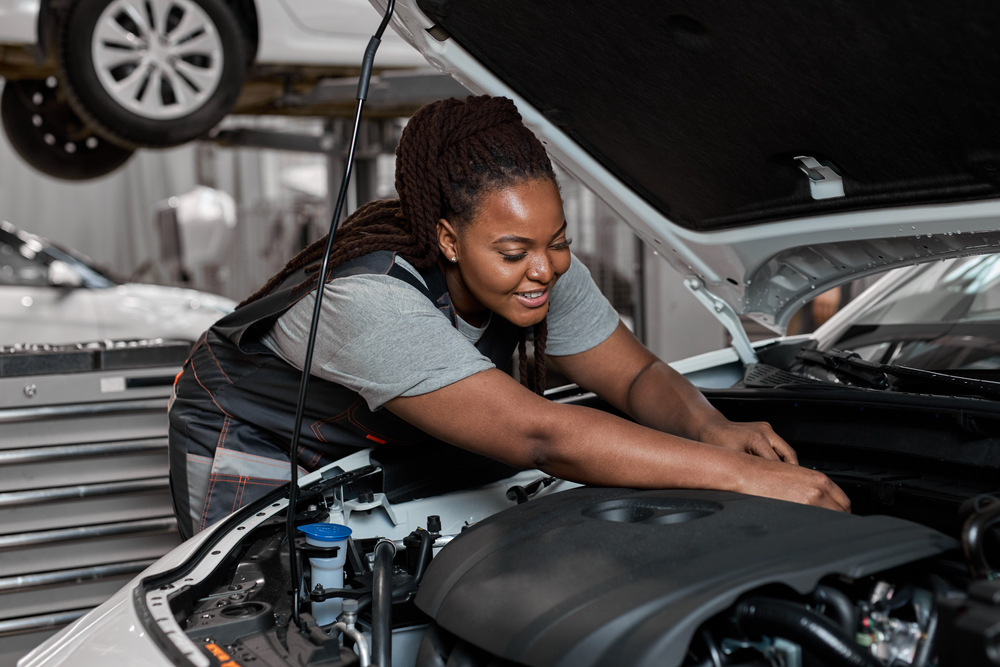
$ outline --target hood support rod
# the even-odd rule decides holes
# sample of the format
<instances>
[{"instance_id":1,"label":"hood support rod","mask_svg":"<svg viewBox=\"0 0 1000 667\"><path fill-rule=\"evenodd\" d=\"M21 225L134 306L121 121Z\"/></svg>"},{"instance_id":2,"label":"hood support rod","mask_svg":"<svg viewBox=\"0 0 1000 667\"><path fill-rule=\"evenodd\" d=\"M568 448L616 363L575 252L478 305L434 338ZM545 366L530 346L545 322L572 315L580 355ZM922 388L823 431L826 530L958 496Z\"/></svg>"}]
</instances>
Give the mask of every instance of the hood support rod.
<instances>
[{"instance_id":1,"label":"hood support rod","mask_svg":"<svg viewBox=\"0 0 1000 667\"><path fill-rule=\"evenodd\" d=\"M758 358L753 348L740 319L732 307L723 300L707 291L703 282L699 277L689 276L684 279L684 284L695 297L720 321L730 334L732 338L732 345L735 349L742 363L748 365L758 362Z\"/></svg>"}]
</instances>

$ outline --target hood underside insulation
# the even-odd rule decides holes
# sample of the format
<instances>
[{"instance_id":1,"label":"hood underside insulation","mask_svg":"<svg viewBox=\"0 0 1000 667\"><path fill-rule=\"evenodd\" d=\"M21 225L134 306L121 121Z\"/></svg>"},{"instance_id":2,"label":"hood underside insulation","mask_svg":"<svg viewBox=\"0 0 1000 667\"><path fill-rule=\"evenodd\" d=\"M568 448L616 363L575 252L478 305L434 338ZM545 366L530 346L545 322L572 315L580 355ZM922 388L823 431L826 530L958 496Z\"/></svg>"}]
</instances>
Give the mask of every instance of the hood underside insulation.
<instances>
[{"instance_id":1,"label":"hood underside insulation","mask_svg":"<svg viewBox=\"0 0 1000 667\"><path fill-rule=\"evenodd\" d=\"M613 3L595 0L562 3L514 0L418 0L419 7L448 34L664 215L688 229L707 230L841 211L1000 197L1000 48L1000 4L986 0L940 3L786 0L770 3L735 3L718 0ZM815 199L804 165L843 181L843 196Z\"/></svg>"}]
</instances>

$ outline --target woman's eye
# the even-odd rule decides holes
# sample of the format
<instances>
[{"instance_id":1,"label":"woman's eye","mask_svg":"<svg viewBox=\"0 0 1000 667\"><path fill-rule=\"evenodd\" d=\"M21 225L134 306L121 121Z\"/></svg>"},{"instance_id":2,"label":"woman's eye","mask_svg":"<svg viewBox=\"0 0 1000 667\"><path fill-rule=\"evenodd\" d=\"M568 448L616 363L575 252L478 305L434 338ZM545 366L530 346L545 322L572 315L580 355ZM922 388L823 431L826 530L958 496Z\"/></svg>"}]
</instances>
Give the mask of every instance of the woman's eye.
<instances>
[{"instance_id":1,"label":"woman's eye","mask_svg":"<svg viewBox=\"0 0 1000 667\"><path fill-rule=\"evenodd\" d=\"M567 238L563 241L553 245L552 248L559 250L569 248L572 243L572 239Z\"/></svg>"},{"instance_id":2,"label":"woman's eye","mask_svg":"<svg viewBox=\"0 0 1000 667\"><path fill-rule=\"evenodd\" d=\"M524 252L515 254L508 254L501 252L501 255L505 261L518 261L526 257L528 253Z\"/></svg>"}]
</instances>

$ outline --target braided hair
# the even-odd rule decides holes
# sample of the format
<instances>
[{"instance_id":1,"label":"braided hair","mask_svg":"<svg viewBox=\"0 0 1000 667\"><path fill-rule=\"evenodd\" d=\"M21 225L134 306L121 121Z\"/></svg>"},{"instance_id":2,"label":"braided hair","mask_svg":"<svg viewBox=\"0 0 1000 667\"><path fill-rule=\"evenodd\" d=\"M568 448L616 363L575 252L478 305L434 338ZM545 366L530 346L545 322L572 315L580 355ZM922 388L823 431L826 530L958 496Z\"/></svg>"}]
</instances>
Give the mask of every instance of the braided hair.
<instances>
[{"instance_id":1,"label":"braided hair","mask_svg":"<svg viewBox=\"0 0 1000 667\"><path fill-rule=\"evenodd\" d=\"M418 269L428 268L438 261L437 223L440 218L448 219L459 232L475 218L484 194L499 191L522 181L547 178L555 183L554 171L541 143L523 124L513 101L503 97L471 96L463 100L452 98L432 103L420 108L405 126L397 148L395 186L400 199L372 201L360 207L343 222L334 241L328 263L332 268L374 251L394 251ZM298 288L306 290L316 283L326 241L325 236L304 249L254 294L241 303L239 308L267 295L298 270L306 266L307 278ZM545 387L544 353L548 330L544 320L534 327L534 392L541 394ZM528 387L525 331L519 344L519 374L523 385Z\"/></svg>"}]
</instances>

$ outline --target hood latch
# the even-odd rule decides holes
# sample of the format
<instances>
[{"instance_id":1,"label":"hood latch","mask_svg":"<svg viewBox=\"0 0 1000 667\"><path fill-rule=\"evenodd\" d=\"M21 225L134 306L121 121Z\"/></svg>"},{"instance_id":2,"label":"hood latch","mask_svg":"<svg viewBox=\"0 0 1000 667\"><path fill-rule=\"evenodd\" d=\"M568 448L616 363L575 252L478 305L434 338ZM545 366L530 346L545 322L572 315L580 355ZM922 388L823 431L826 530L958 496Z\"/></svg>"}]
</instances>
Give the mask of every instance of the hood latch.
<instances>
[{"instance_id":1,"label":"hood latch","mask_svg":"<svg viewBox=\"0 0 1000 667\"><path fill-rule=\"evenodd\" d=\"M809 178L811 196L815 200L845 196L843 180L841 176L829 166L822 164L813 157L809 156L797 156L794 158L801 163L799 167Z\"/></svg>"}]
</instances>

